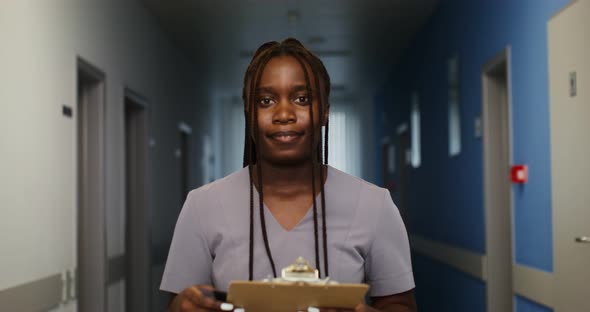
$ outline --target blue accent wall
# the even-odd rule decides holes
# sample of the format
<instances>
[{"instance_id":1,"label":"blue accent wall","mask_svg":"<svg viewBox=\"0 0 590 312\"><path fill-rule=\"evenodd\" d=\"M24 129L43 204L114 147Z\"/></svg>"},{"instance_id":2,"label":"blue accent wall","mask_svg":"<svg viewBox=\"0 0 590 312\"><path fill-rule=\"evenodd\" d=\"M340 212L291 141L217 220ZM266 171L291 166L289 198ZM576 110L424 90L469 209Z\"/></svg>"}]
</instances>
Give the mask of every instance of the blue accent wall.
<instances>
[{"instance_id":1,"label":"blue accent wall","mask_svg":"<svg viewBox=\"0 0 590 312\"><path fill-rule=\"evenodd\" d=\"M529 300L523 297L519 296L515 296L515 300L516 312L552 312L553 310L549 308Z\"/></svg>"},{"instance_id":2,"label":"blue accent wall","mask_svg":"<svg viewBox=\"0 0 590 312\"><path fill-rule=\"evenodd\" d=\"M427 23L414 38L398 65L393 69L389 80L384 83L375 96L375 122L375 169L377 182L382 183L387 177L396 180L397 176L383 177L381 173L381 137L397 138L396 129L399 124L409 121L410 96L413 91L419 92L421 115L422 166L409 169L409 204L407 224L411 233L479 253L485 254L485 246L482 139L474 136L474 120L481 115L482 98L481 81L481 67L509 45L511 50L512 151L514 164L526 164L530 167L528 184L514 187L514 235L515 261L520 264L549 272L553 271L551 207L547 26L550 17L567 4L568 0L473 1L469 0L443 0ZM447 59L458 54L460 66L461 154L452 158L448 156ZM421 277L418 281L418 291L421 283L430 285L424 273L443 268L421 258L416 265L416 275ZM443 281L460 293L480 288L473 283ZM437 298L435 287L424 287L418 298ZM457 309L453 311L477 311L468 309Z\"/></svg>"}]
</instances>

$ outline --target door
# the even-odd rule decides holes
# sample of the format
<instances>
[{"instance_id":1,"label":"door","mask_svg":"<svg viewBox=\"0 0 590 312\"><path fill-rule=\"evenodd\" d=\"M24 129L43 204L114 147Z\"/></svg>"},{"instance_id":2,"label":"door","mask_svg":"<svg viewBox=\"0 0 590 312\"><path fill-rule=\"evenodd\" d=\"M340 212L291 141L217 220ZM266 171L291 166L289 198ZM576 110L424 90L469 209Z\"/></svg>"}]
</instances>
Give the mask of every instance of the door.
<instances>
[{"instance_id":1,"label":"door","mask_svg":"<svg viewBox=\"0 0 590 312\"><path fill-rule=\"evenodd\" d=\"M125 137L126 214L125 246L126 262L125 266L126 280L126 311L148 311L150 301L151 269L150 253L149 212L146 198L147 194L147 176L146 172L147 164L147 100L127 89L124 101Z\"/></svg>"},{"instance_id":2,"label":"door","mask_svg":"<svg viewBox=\"0 0 590 312\"><path fill-rule=\"evenodd\" d=\"M590 26L590 1L583 0L574 2L551 19L548 24L550 103L551 172L552 184L553 236L554 250L555 312L575 311L590 311L589 289L590 281L590 115L590 42L587 37Z\"/></svg>"},{"instance_id":3,"label":"door","mask_svg":"<svg viewBox=\"0 0 590 312\"><path fill-rule=\"evenodd\" d=\"M483 98L482 115L484 127L483 144L484 168L484 194L487 271L486 300L487 311L513 311L512 269L513 265L512 248L512 196L510 176L511 150L509 84L510 50L507 48L483 66L482 77L482 94Z\"/></svg>"},{"instance_id":4,"label":"door","mask_svg":"<svg viewBox=\"0 0 590 312\"><path fill-rule=\"evenodd\" d=\"M78 307L79 311L104 311L106 298L105 290L106 278L105 257L106 259L104 196L104 125L104 74L84 61L78 60L77 83L78 98L77 111L77 159L78 177L77 256L77 287Z\"/></svg>"},{"instance_id":5,"label":"door","mask_svg":"<svg viewBox=\"0 0 590 312\"><path fill-rule=\"evenodd\" d=\"M397 204L401 216L409 233L409 229L411 225L408 219L408 167L410 163L410 136L406 126L404 131L398 131L398 174L399 180L397 185L399 193L399 200Z\"/></svg>"},{"instance_id":6,"label":"door","mask_svg":"<svg viewBox=\"0 0 590 312\"><path fill-rule=\"evenodd\" d=\"M383 180L383 184L382 186L388 189L392 195L396 192L394 180L395 166L395 148L393 144L389 140L389 136L383 139L381 147L382 162L381 167L381 175Z\"/></svg>"}]
</instances>

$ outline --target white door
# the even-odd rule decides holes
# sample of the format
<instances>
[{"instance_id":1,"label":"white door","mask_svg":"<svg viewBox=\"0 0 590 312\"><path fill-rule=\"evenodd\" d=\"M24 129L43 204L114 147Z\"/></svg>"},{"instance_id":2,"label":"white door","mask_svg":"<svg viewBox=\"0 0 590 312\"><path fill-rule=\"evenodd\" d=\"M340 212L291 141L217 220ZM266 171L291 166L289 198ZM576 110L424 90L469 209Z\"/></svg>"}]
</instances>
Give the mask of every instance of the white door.
<instances>
[{"instance_id":1,"label":"white door","mask_svg":"<svg viewBox=\"0 0 590 312\"><path fill-rule=\"evenodd\" d=\"M576 311L590 311L590 121L590 0L580 0L573 3L553 17L548 23L550 104L551 161L553 226L555 294L555 312Z\"/></svg>"}]
</instances>

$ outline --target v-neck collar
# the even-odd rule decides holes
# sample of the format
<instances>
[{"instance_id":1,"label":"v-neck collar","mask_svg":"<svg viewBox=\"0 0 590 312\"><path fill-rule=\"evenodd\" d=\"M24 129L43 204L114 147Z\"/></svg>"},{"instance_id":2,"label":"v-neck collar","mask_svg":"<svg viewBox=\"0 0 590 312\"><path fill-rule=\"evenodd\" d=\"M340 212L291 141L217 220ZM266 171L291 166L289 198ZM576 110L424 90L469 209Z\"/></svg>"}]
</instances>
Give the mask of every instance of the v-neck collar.
<instances>
[{"instance_id":1,"label":"v-neck collar","mask_svg":"<svg viewBox=\"0 0 590 312\"><path fill-rule=\"evenodd\" d=\"M289 233L293 232L300 227L302 223L310 217L313 212L313 202L307 210L304 216L298 221L294 227L289 230L282 226L278 220L277 220L272 212L264 202L263 204L265 216L270 216L274 225L278 227L282 232ZM327 170L326 179L324 185L324 192L326 192L329 187L329 182L333 173L333 169L330 165L326 165ZM322 213L321 210L321 191L315 198L316 203L318 211L318 215ZM254 190L258 196L258 200L261 200L257 189L254 184Z\"/></svg>"}]
</instances>

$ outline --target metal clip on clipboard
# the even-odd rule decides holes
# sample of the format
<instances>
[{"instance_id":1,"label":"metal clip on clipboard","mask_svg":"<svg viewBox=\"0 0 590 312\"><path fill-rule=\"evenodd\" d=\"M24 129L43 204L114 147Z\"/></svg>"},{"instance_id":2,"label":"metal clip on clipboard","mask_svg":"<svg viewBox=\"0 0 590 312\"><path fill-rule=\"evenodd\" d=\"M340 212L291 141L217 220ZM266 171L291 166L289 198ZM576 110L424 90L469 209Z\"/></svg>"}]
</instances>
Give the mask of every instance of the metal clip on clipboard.
<instances>
[{"instance_id":1,"label":"metal clip on clipboard","mask_svg":"<svg viewBox=\"0 0 590 312\"><path fill-rule=\"evenodd\" d=\"M332 284L338 284L338 282L332 280L328 277L320 280L318 270L313 268L306 259L302 257L298 257L294 263L282 269L280 278L275 278L269 277L262 280L263 282L278 283L298 283L319 284L323 285Z\"/></svg>"}]
</instances>

